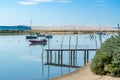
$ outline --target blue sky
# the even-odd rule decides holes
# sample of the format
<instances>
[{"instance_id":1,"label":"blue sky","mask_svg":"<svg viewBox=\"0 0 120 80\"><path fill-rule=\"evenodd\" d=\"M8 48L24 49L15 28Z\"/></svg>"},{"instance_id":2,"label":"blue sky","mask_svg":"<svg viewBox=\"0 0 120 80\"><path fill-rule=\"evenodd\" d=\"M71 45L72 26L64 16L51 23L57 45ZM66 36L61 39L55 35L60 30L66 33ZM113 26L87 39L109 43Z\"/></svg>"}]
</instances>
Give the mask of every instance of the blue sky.
<instances>
[{"instance_id":1,"label":"blue sky","mask_svg":"<svg viewBox=\"0 0 120 80\"><path fill-rule=\"evenodd\" d=\"M30 20L32 20L32 25L39 26L50 26L55 25L53 26L66 25L78 25L93 26L97 26L100 24L103 26L108 26L113 27L117 26L118 21L120 24L120 0L1 0L0 3L0 25L28 25L30 24Z\"/></svg>"}]
</instances>

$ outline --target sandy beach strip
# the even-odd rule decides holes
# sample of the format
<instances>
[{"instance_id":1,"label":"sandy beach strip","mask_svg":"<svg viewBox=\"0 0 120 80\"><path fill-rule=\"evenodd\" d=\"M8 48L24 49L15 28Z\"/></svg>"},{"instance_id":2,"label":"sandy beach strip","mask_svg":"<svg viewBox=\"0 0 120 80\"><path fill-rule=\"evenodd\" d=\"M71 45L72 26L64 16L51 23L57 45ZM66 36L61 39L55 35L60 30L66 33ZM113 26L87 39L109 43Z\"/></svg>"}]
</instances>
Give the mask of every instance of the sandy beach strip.
<instances>
[{"instance_id":1,"label":"sandy beach strip","mask_svg":"<svg viewBox=\"0 0 120 80\"><path fill-rule=\"evenodd\" d=\"M110 33L114 33L118 32L118 29L116 28L108 27L100 26L102 27L96 26L32 26L32 31L33 33L40 32L42 34L59 34L57 35L62 34L79 34L88 33L92 33L101 32L99 31L104 32L109 34Z\"/></svg>"},{"instance_id":2,"label":"sandy beach strip","mask_svg":"<svg viewBox=\"0 0 120 80\"><path fill-rule=\"evenodd\" d=\"M32 26L32 29L35 30L58 30L56 31L62 30L60 31L64 30L62 31L66 30L64 31L75 30L88 31L116 31L117 29L111 27L101 26L102 27L96 26L76 26L72 25L74 26L71 25L69 26Z\"/></svg>"},{"instance_id":3,"label":"sandy beach strip","mask_svg":"<svg viewBox=\"0 0 120 80\"><path fill-rule=\"evenodd\" d=\"M90 67L90 63L88 63L88 64L78 70L75 71L64 75L59 77L54 78L51 80L120 80L120 78L116 78L108 76L104 76L96 75L95 74L91 72Z\"/></svg>"}]
</instances>

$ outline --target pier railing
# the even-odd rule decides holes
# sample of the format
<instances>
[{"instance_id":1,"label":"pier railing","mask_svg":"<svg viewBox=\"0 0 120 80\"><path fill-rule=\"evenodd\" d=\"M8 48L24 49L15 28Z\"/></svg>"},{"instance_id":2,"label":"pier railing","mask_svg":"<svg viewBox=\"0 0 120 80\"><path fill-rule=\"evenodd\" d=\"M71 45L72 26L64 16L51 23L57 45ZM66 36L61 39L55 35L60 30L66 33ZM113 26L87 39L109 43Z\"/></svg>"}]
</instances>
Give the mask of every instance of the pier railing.
<instances>
[{"instance_id":1,"label":"pier railing","mask_svg":"<svg viewBox=\"0 0 120 80\"><path fill-rule=\"evenodd\" d=\"M98 49L47 49L45 50L47 54L47 59L45 64L48 65L58 66L67 67L78 68L82 66L77 65L78 61L78 58L77 60L78 57L77 56L78 52L79 54L82 50L84 54L83 58L84 56L84 65L89 62L89 52L91 51L95 51ZM63 54L68 53L68 57L69 55L68 59L69 63L68 64L64 64L63 57L64 56L65 58L65 55ZM54 58L53 56L54 54Z\"/></svg>"}]
</instances>

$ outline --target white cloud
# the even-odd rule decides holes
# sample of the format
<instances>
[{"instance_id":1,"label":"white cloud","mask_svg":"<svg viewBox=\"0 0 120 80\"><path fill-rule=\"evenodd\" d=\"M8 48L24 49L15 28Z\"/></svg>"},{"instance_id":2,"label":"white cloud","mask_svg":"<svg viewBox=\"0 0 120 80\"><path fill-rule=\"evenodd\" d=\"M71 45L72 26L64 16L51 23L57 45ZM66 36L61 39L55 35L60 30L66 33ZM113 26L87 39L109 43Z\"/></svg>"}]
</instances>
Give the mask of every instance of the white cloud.
<instances>
[{"instance_id":1,"label":"white cloud","mask_svg":"<svg viewBox=\"0 0 120 80\"><path fill-rule=\"evenodd\" d=\"M39 4L37 2L33 2L25 1L19 1L18 3L22 5L34 5Z\"/></svg>"},{"instance_id":2,"label":"white cloud","mask_svg":"<svg viewBox=\"0 0 120 80\"><path fill-rule=\"evenodd\" d=\"M71 0L58 0L58 2L66 3L71 2Z\"/></svg>"},{"instance_id":3,"label":"white cloud","mask_svg":"<svg viewBox=\"0 0 120 80\"><path fill-rule=\"evenodd\" d=\"M35 5L46 2L58 2L67 3L72 1L69 0L22 0L24 1L19 1L18 4L25 5Z\"/></svg>"},{"instance_id":4,"label":"white cloud","mask_svg":"<svg viewBox=\"0 0 120 80\"><path fill-rule=\"evenodd\" d=\"M35 5L45 2L52 2L52 0L26 0L22 1L17 2L22 5Z\"/></svg>"},{"instance_id":5,"label":"white cloud","mask_svg":"<svg viewBox=\"0 0 120 80\"><path fill-rule=\"evenodd\" d=\"M96 0L97 7L98 6L105 6L105 4L106 0Z\"/></svg>"}]
</instances>

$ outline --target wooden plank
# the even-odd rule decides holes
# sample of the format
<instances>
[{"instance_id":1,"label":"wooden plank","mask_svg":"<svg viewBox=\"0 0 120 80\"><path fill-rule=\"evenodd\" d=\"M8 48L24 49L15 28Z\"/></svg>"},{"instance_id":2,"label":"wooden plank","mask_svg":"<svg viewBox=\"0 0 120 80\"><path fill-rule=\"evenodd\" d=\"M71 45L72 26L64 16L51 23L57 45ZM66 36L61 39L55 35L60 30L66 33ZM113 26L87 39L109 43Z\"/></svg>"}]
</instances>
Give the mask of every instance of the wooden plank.
<instances>
[{"instance_id":1,"label":"wooden plank","mask_svg":"<svg viewBox=\"0 0 120 80\"><path fill-rule=\"evenodd\" d=\"M92 51L96 51L98 49L45 49L45 51L52 51L50 50L55 51L75 51L73 50L78 51L86 51L84 50Z\"/></svg>"},{"instance_id":2,"label":"wooden plank","mask_svg":"<svg viewBox=\"0 0 120 80\"><path fill-rule=\"evenodd\" d=\"M62 67L66 67L77 68L81 68L83 66L76 66L64 64L60 64L52 63L45 63L45 65L57 66Z\"/></svg>"}]
</instances>

